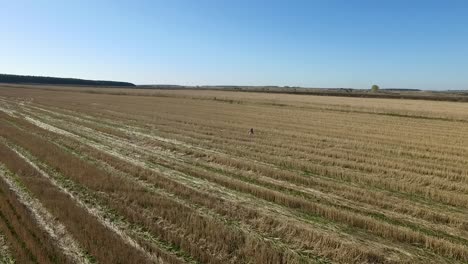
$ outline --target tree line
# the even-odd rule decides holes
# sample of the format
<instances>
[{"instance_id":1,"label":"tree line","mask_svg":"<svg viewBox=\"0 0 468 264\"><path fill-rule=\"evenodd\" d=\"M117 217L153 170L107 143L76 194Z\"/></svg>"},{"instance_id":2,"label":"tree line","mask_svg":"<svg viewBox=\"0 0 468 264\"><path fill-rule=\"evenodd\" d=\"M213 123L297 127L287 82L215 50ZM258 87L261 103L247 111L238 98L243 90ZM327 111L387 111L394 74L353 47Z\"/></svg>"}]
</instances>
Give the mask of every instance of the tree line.
<instances>
[{"instance_id":1,"label":"tree line","mask_svg":"<svg viewBox=\"0 0 468 264\"><path fill-rule=\"evenodd\" d=\"M43 77L45 76L28 76L18 75L4 74L0 74L0 83L14 83L43 84L66 85L79 85L102 86L125 86L123 87L135 86L135 84L127 82L110 81L94 80L89 80L73 78Z\"/></svg>"}]
</instances>

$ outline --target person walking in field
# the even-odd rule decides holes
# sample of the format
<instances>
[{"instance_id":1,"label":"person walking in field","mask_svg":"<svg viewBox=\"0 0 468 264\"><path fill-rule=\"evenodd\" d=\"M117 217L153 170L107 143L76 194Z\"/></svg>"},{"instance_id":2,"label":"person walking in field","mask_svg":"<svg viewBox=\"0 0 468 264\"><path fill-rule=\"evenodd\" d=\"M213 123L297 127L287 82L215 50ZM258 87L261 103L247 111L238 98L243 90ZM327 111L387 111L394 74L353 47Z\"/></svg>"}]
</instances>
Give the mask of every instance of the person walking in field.
<instances>
[{"instance_id":1,"label":"person walking in field","mask_svg":"<svg viewBox=\"0 0 468 264\"><path fill-rule=\"evenodd\" d=\"M249 131L249 135L254 135L254 131L252 127Z\"/></svg>"}]
</instances>

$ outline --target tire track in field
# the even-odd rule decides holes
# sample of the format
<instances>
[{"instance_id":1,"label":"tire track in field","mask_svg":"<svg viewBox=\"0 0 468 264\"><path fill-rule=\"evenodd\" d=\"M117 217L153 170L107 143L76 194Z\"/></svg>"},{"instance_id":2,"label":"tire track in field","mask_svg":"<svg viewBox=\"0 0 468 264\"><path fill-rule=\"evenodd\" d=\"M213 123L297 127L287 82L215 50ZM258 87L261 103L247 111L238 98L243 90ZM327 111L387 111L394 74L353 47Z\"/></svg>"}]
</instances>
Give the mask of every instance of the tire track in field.
<instances>
[{"instance_id":1,"label":"tire track in field","mask_svg":"<svg viewBox=\"0 0 468 264\"><path fill-rule=\"evenodd\" d=\"M0 111L1 111L5 113L10 116L15 117L16 113L17 114L13 107L11 106L9 101L8 101L2 97L0 97L0 102L3 104L0 107Z\"/></svg>"},{"instance_id":2,"label":"tire track in field","mask_svg":"<svg viewBox=\"0 0 468 264\"><path fill-rule=\"evenodd\" d=\"M18 198L19 201L29 210L36 221L49 235L57 244L59 248L63 249L64 254L71 258L75 263L85 264L89 264L91 263L87 255L84 251L74 239L67 231L65 227L50 214L40 201L33 197L15 180L13 176L9 175L9 173L0 163L0 178L8 185L9 189L13 191Z\"/></svg>"}]
</instances>

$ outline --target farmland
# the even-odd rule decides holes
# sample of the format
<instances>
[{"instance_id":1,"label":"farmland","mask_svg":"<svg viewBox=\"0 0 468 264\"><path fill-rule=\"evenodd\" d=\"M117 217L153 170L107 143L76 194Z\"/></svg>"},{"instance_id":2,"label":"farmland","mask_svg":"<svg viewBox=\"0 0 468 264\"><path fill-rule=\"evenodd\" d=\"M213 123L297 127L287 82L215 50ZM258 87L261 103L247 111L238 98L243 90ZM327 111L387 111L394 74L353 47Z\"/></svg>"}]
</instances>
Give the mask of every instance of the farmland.
<instances>
[{"instance_id":1,"label":"farmland","mask_svg":"<svg viewBox=\"0 0 468 264\"><path fill-rule=\"evenodd\" d=\"M468 104L455 102L340 97L199 90L157 90L80 88L0 85L0 263L37 263L468 263Z\"/></svg>"}]
</instances>

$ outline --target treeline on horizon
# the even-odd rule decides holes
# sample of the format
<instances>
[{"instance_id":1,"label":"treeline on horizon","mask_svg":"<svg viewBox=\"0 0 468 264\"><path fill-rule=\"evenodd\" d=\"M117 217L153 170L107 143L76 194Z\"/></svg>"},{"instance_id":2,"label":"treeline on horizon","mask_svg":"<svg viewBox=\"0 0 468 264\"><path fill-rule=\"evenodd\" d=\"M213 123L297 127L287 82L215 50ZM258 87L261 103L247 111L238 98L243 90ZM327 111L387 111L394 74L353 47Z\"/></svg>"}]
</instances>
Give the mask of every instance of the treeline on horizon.
<instances>
[{"instance_id":1,"label":"treeline on horizon","mask_svg":"<svg viewBox=\"0 0 468 264\"><path fill-rule=\"evenodd\" d=\"M107 86L130 87L135 87L136 85L132 83L126 82L111 81L93 80L89 80L73 78L46 77L44 76L29 76L6 74L0 74L0 83L25 84L41 84L64 85L79 85L102 86Z\"/></svg>"}]
</instances>

